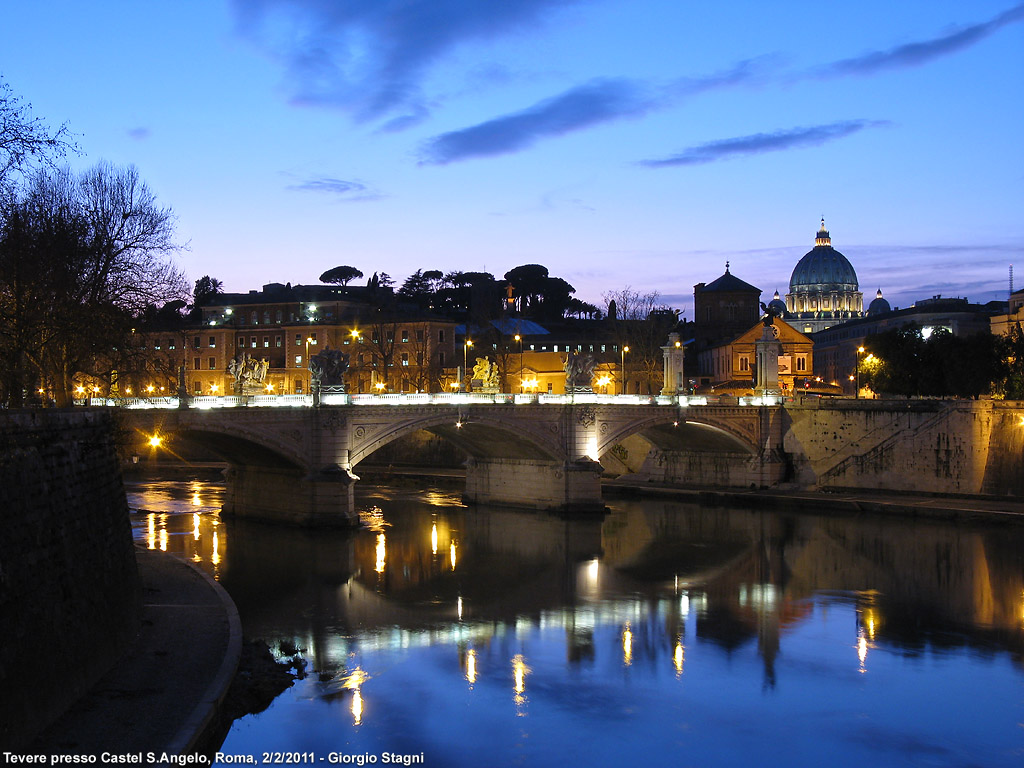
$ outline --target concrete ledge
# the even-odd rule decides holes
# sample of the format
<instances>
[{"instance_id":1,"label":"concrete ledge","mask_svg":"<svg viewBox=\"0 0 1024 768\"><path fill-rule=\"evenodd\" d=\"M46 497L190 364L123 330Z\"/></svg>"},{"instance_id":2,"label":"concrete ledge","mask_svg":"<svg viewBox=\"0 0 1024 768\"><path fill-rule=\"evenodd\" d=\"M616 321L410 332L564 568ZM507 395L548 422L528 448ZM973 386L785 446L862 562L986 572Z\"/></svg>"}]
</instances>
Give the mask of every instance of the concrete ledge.
<instances>
[{"instance_id":1,"label":"concrete ledge","mask_svg":"<svg viewBox=\"0 0 1024 768\"><path fill-rule=\"evenodd\" d=\"M49 754L98 755L103 752L120 753L149 752L174 754L209 753L216 749L223 731L218 712L239 664L242 640L241 625L233 601L216 581L195 566L175 556L135 546L143 589L142 628L131 647L96 685L35 741L31 750Z\"/></svg>"}]
</instances>

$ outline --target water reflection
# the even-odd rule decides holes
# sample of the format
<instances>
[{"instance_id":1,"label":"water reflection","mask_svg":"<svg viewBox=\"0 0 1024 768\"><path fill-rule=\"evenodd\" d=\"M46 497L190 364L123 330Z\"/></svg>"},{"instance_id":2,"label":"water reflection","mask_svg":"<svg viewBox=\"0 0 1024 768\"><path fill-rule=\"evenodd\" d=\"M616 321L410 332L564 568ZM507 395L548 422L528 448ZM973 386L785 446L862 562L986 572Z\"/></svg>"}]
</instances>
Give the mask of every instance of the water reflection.
<instances>
[{"instance_id":1,"label":"water reflection","mask_svg":"<svg viewBox=\"0 0 1024 768\"><path fill-rule=\"evenodd\" d=\"M577 746L572 759L596 765L619 764L643 743L655 754L685 754L704 764L876 764L940 750L941 764L969 754L986 765L1016 764L1022 744L1024 659L1024 535L1019 527L948 526L910 521L785 515L659 502L619 502L604 519L567 519L537 513L463 509L452 496L433 490L431 505L409 492L368 496L360 533L311 532L218 519L213 509L192 507L196 495L212 508L218 496L216 487L187 488L178 514L161 506L142 485L133 489L136 520L138 539L193 559L220 579L237 603L247 635L296 645L318 673L285 695L254 725L240 720L224 748L252 752L289 744L289 725L301 718L303 738L354 752L406 744L410 753L433 750L436 764L565 764L568 740ZM765 755L755 745L781 738L777 754ZM819 723L786 737L794 721ZM338 701L350 730L338 734Z\"/></svg>"}]
</instances>

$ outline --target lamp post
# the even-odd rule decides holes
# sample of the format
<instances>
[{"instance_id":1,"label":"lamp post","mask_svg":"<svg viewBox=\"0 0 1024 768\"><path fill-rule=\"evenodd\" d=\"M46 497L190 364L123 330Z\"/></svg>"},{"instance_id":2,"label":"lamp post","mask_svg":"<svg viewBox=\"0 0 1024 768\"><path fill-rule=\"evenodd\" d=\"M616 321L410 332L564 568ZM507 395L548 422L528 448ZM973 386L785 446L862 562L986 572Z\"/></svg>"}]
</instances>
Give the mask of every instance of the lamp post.
<instances>
[{"instance_id":1,"label":"lamp post","mask_svg":"<svg viewBox=\"0 0 1024 768\"><path fill-rule=\"evenodd\" d=\"M620 394L626 394L626 380L624 360L625 360L625 354L629 352L629 345L622 346L621 355L621 365L620 369L621 373L622 381L620 389Z\"/></svg>"},{"instance_id":2,"label":"lamp post","mask_svg":"<svg viewBox=\"0 0 1024 768\"><path fill-rule=\"evenodd\" d=\"M860 381L860 365L861 357L866 349L862 346L858 346L857 351L856 362L855 399L859 399Z\"/></svg>"},{"instance_id":3,"label":"lamp post","mask_svg":"<svg viewBox=\"0 0 1024 768\"><path fill-rule=\"evenodd\" d=\"M305 339L305 349L304 364L307 370L309 370L309 347L313 340L311 336L307 336ZM311 393L312 391L312 387L311 382L312 378L310 373L309 385L308 388Z\"/></svg>"},{"instance_id":4,"label":"lamp post","mask_svg":"<svg viewBox=\"0 0 1024 768\"><path fill-rule=\"evenodd\" d=\"M519 343L520 369L519 377L521 382L521 395L524 391L524 387L522 383L524 371L523 356L523 342L520 334L516 334L514 338Z\"/></svg>"},{"instance_id":5,"label":"lamp post","mask_svg":"<svg viewBox=\"0 0 1024 768\"><path fill-rule=\"evenodd\" d=\"M468 368L468 349L473 346L473 342L467 338L464 344L464 354L463 377L464 379L468 379L469 375Z\"/></svg>"}]
</instances>

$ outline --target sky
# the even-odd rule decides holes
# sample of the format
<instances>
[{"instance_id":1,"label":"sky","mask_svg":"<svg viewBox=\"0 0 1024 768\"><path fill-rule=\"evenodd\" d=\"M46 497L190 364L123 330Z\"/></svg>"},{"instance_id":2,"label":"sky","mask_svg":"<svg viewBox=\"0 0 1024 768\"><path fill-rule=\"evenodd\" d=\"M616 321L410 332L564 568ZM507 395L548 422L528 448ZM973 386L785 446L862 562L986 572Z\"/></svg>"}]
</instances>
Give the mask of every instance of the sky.
<instances>
[{"instance_id":1,"label":"sky","mask_svg":"<svg viewBox=\"0 0 1024 768\"><path fill-rule=\"evenodd\" d=\"M190 281L210 274L230 292L247 292L270 282L313 283L330 267L345 264L402 281L417 269L505 272L521 264L540 263L576 287L576 297L601 306L604 294L630 287L692 316L692 287L729 271L765 292L785 295L795 263L812 247L821 218L857 272L866 305L879 287L894 307L935 295L1005 300L1011 263L1018 266L1017 290L1024 285L1024 4L993 0L860 0L856 3L648 0L185 0L170 2L40 0L5 3L0 38L0 77L52 127L66 122L83 153L68 159L75 168L106 161L133 166L177 217L179 264Z\"/></svg>"}]
</instances>

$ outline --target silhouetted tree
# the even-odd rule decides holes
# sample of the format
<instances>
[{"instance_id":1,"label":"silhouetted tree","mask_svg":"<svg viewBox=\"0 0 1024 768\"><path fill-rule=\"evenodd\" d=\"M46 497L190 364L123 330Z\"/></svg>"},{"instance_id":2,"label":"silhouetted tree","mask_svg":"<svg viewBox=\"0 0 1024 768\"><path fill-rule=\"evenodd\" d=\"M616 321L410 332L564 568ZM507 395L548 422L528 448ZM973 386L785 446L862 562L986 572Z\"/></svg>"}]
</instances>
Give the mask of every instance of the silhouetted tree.
<instances>
[{"instance_id":1,"label":"silhouetted tree","mask_svg":"<svg viewBox=\"0 0 1024 768\"><path fill-rule=\"evenodd\" d=\"M31 105L23 103L11 90L7 83L0 78L0 185L16 172L22 172L35 165L51 167L55 158L63 157L68 150L77 151L70 141L70 134L66 124L62 125L55 131L51 131L42 120L31 115Z\"/></svg>"},{"instance_id":2,"label":"silhouetted tree","mask_svg":"<svg viewBox=\"0 0 1024 768\"><path fill-rule=\"evenodd\" d=\"M328 270L321 274L319 280L323 283L341 284L345 286L354 279L363 277L363 272L354 267L346 265L341 265Z\"/></svg>"}]
</instances>

